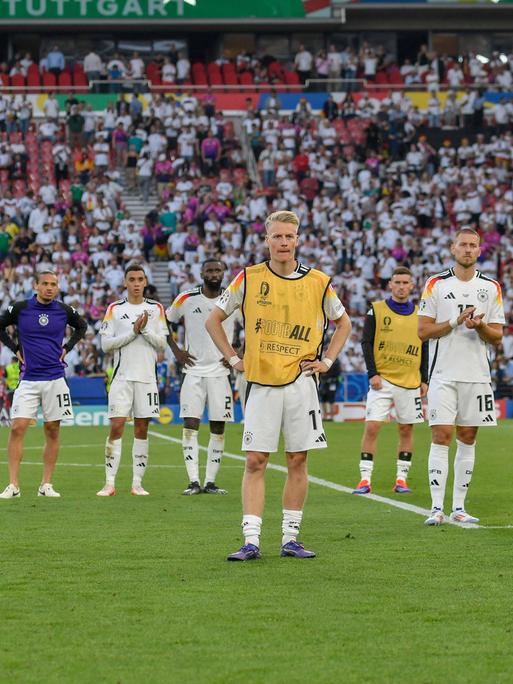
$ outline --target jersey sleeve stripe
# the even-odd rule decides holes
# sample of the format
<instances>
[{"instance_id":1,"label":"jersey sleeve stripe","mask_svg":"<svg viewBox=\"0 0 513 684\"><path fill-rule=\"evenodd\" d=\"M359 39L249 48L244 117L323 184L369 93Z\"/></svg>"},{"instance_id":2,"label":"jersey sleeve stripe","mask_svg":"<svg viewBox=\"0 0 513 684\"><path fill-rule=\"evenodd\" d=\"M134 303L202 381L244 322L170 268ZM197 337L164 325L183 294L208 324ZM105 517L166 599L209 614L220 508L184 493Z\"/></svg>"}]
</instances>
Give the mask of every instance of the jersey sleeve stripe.
<instances>
[{"instance_id":1,"label":"jersey sleeve stripe","mask_svg":"<svg viewBox=\"0 0 513 684\"><path fill-rule=\"evenodd\" d=\"M165 321L166 319L165 311L163 306L161 303L157 302L155 302L156 305L159 311L159 318L161 321Z\"/></svg>"},{"instance_id":2,"label":"jersey sleeve stripe","mask_svg":"<svg viewBox=\"0 0 513 684\"><path fill-rule=\"evenodd\" d=\"M438 276L433 276L433 277L429 279L426 285L425 290L422 298L426 298L432 296L433 290L433 289L436 284L440 279L440 277Z\"/></svg>"},{"instance_id":3,"label":"jersey sleeve stripe","mask_svg":"<svg viewBox=\"0 0 513 684\"><path fill-rule=\"evenodd\" d=\"M229 285L229 289L233 292L237 292L240 288L244 280L244 271L241 271Z\"/></svg>"},{"instance_id":4,"label":"jersey sleeve stripe","mask_svg":"<svg viewBox=\"0 0 513 684\"><path fill-rule=\"evenodd\" d=\"M184 294L178 296L175 300L174 305L175 307L179 307L185 303L185 301L192 295L189 293L182 293Z\"/></svg>"},{"instance_id":5,"label":"jersey sleeve stripe","mask_svg":"<svg viewBox=\"0 0 513 684\"><path fill-rule=\"evenodd\" d=\"M114 302L109 305L106 312L104 317L104 321L108 321L112 320L114 307L118 304L118 302Z\"/></svg>"}]
</instances>

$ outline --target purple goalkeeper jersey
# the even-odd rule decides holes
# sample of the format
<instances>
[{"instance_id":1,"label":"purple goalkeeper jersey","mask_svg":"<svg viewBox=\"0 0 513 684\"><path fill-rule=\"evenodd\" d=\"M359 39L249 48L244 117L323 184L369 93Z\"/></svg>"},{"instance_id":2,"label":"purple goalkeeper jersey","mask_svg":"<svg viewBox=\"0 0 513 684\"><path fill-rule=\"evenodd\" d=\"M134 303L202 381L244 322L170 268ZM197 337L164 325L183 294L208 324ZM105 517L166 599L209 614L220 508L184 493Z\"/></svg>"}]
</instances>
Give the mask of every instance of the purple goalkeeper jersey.
<instances>
[{"instance_id":1,"label":"purple goalkeeper jersey","mask_svg":"<svg viewBox=\"0 0 513 684\"><path fill-rule=\"evenodd\" d=\"M58 379L64 376L65 365L60 359L64 347L68 352L85 334L88 324L74 309L59 300L55 300L48 304L39 303L35 294L31 299L12 303L0 316L0 341L10 348L14 354L19 350L25 361L21 368L20 380L37 381ZM9 336L6 331L7 326L17 326L18 343ZM73 327L74 331L68 342L63 346L67 325Z\"/></svg>"}]
</instances>

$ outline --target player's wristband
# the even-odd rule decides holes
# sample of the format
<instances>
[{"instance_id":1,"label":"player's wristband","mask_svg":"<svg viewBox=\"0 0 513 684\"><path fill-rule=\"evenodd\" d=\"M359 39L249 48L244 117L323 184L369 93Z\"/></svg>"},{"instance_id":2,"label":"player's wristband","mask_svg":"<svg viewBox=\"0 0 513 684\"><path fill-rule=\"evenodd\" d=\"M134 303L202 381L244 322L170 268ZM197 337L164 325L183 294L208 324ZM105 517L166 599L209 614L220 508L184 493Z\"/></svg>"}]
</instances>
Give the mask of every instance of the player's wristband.
<instances>
[{"instance_id":1,"label":"player's wristband","mask_svg":"<svg viewBox=\"0 0 513 684\"><path fill-rule=\"evenodd\" d=\"M233 367L241 360L239 356L235 355L233 355L228 361L229 365L232 367Z\"/></svg>"},{"instance_id":2,"label":"player's wristband","mask_svg":"<svg viewBox=\"0 0 513 684\"><path fill-rule=\"evenodd\" d=\"M334 361L327 357L325 357L321 359L321 362L325 364L327 366L328 370L332 367Z\"/></svg>"},{"instance_id":3,"label":"player's wristband","mask_svg":"<svg viewBox=\"0 0 513 684\"><path fill-rule=\"evenodd\" d=\"M456 316L449 320L449 324L451 328L451 329L455 329L458 325L458 316L457 318Z\"/></svg>"}]
</instances>

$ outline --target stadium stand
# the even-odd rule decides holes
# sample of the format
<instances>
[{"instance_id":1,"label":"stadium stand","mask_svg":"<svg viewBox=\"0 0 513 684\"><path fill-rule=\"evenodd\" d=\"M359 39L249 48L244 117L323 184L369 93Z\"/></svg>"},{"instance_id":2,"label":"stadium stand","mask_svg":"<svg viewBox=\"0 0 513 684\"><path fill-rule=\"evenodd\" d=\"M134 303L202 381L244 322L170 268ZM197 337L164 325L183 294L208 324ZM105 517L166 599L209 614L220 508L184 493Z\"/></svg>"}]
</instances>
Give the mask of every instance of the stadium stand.
<instances>
[{"instance_id":1,"label":"stadium stand","mask_svg":"<svg viewBox=\"0 0 513 684\"><path fill-rule=\"evenodd\" d=\"M303 97L290 115L280 107L281 88L300 91L300 78L289 62L271 61L265 65L243 52L232 61L185 64L175 78L167 60L158 56L143 67L151 84L212 87L206 100L185 93L179 101L155 93L150 110L144 111L136 92L121 95L100 114L70 95L66 117L53 109L51 96L45 106L46 119L34 122L30 104L21 92L0 95L0 255L2 274L2 305L31 293L33 268L56 267L64 300L86 313L91 331L68 359L68 374L102 374L104 365L96 333L108 302L121 296L124 263L140 260L165 304L177 293L198 284L201 261L216 254L228 264L227 280L243 266L264 257L263 220L268 211L288 206L302 218L301 260L329 272L355 323L352 339L341 359L344 370L362 371L364 366L358 342L367 301L381 297L395 265L410 265L419 289L427 275L442 269L450 260L449 245L454 229L467 224L480 230L484 247L479 269L502 280L510 326L513 295L513 195L511 189L511 133L513 106L504 98L485 111L481 90L464 87L496 83L498 88L510 88L512 59L493 55L486 63L469 54L456 60L431 54L420 48L417 63L395 64L379 49L364 45L358 54L348 49L329 64L329 77L352 79L365 78L373 87L325 100L320 117ZM57 75L32 62L24 74L9 75L7 64L0 69L1 82L22 91L25 86L75 90L87 87L90 75L81 64L66 65ZM216 89L263 84L275 85L262 112L252 109L237 121L215 111ZM419 84L431 91L424 111L413 105L403 91L405 84ZM463 94L437 97L434 83L458 87ZM513 360L513 349L507 338L503 349L506 362ZM253 154L259 175L247 174ZM122 65L124 76L130 75L131 64ZM248 147L238 145L245 136Z\"/></svg>"}]
</instances>

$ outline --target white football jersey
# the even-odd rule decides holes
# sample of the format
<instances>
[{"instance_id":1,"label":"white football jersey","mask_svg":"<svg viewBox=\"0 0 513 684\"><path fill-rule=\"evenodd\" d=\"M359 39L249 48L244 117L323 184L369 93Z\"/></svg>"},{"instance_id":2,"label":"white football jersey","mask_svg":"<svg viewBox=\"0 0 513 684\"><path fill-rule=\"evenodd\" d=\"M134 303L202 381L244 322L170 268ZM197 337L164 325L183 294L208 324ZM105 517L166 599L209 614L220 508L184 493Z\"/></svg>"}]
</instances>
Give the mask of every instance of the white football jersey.
<instances>
[{"instance_id":1,"label":"white football jersey","mask_svg":"<svg viewBox=\"0 0 513 684\"><path fill-rule=\"evenodd\" d=\"M185 329L185 347L190 354L196 358L195 365L184 367L183 372L193 375L204 377L215 377L229 374L230 370L224 365L222 355L215 345L205 326L206 321L217 302L217 298L208 298L203 295L201 287L197 287L179 294L166 312L167 319L170 323L177 324L183 318ZM230 344L233 339L236 320L241 321L240 311L235 311L233 315L229 316L222 324Z\"/></svg>"},{"instance_id":2,"label":"white football jersey","mask_svg":"<svg viewBox=\"0 0 513 684\"><path fill-rule=\"evenodd\" d=\"M470 281L459 280L452 268L428 278L420 303L419 316L431 317L438 323L445 322L460 315L466 307L476 306L475 316L484 314L484 323L505 324L501 287L498 282L477 271ZM490 382L490 369L487 354L486 343L479 337L478 333L462 324L443 337L430 340L429 355L429 376L441 380L464 382Z\"/></svg>"},{"instance_id":3,"label":"white football jersey","mask_svg":"<svg viewBox=\"0 0 513 684\"><path fill-rule=\"evenodd\" d=\"M165 349L167 342L168 330L163 306L154 300L146 299L140 304L130 304L125 298L109 305L100 330L102 348L104 352L114 352L114 370L113 379L146 383L155 383L156 374L157 352ZM148 321L143 331L139 334L134 334L133 325L137 319L144 311L148 311Z\"/></svg>"}]
</instances>

